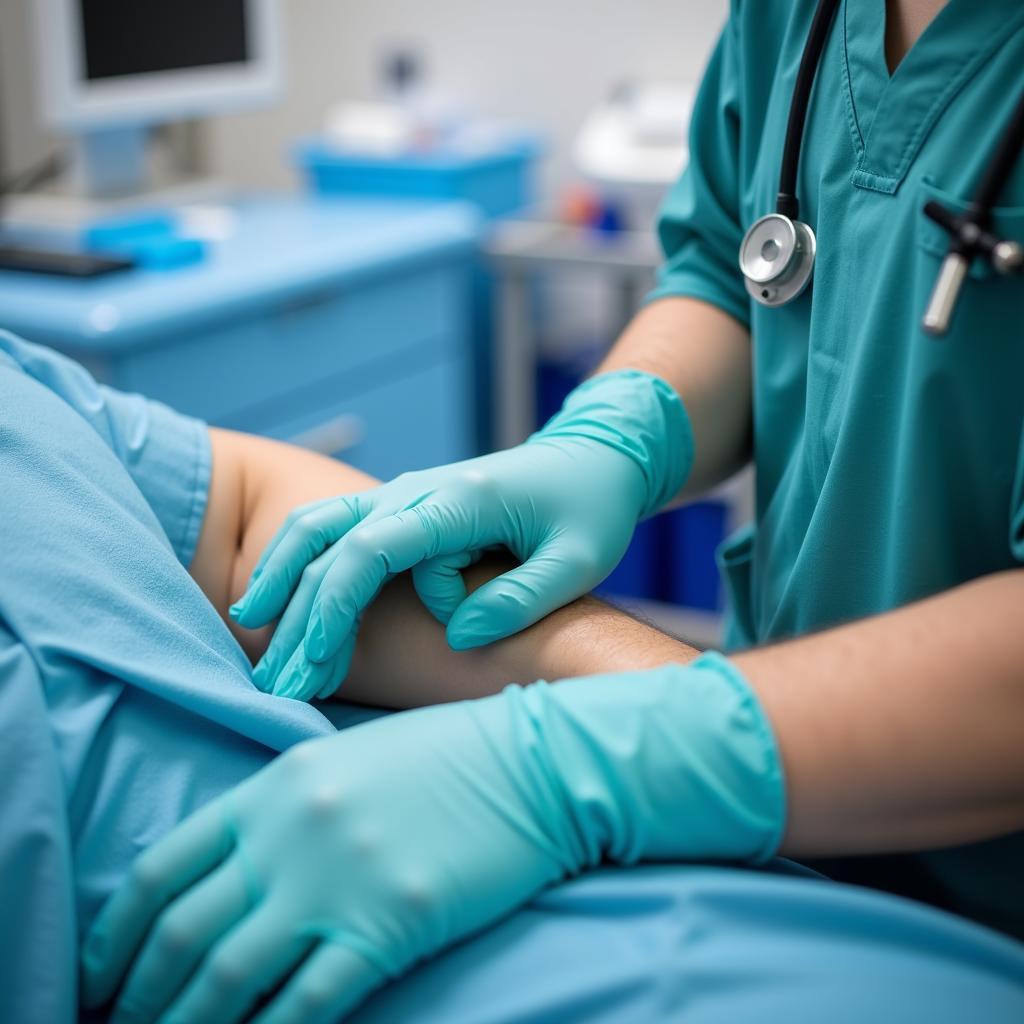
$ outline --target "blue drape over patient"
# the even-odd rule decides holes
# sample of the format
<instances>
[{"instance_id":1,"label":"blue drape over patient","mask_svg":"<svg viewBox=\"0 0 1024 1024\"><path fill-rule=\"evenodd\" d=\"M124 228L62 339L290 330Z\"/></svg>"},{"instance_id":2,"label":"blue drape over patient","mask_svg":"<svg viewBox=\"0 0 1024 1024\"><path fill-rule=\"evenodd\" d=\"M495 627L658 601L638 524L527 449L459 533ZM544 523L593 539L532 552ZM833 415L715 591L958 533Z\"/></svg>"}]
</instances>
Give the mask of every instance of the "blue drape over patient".
<instances>
[{"instance_id":1,"label":"blue drape over patient","mask_svg":"<svg viewBox=\"0 0 1024 1024\"><path fill-rule=\"evenodd\" d=\"M77 934L137 853L199 805L264 764L274 751L332 729L315 708L264 696L250 685L246 658L182 564L191 560L205 506L211 456L206 427L145 399L108 392L69 361L0 333L0 476L3 506L0 569L0 768L7 792L0 821L1 992L16 1005L34 1006L33 1019L55 1022L72 1018Z\"/></svg>"},{"instance_id":2,"label":"blue drape over patient","mask_svg":"<svg viewBox=\"0 0 1024 1024\"><path fill-rule=\"evenodd\" d=\"M104 899L119 885L136 854L200 805L261 767L280 749L334 728L315 707L262 694L250 684L248 661L185 568L195 548L209 484L210 456L206 427L149 401L106 391L68 360L0 332L0 779L0 1020L26 1024L63 1024L76 1020L76 943ZM385 989L356 1016L365 1024L415 1019L426 1024L458 1024L685 1019L691 1022L812 1019L858 1022L880 1018L927 1021L1024 1019L1024 946L935 910L816 879L718 868L662 866L603 872L557 887L521 913Z\"/></svg>"}]
</instances>

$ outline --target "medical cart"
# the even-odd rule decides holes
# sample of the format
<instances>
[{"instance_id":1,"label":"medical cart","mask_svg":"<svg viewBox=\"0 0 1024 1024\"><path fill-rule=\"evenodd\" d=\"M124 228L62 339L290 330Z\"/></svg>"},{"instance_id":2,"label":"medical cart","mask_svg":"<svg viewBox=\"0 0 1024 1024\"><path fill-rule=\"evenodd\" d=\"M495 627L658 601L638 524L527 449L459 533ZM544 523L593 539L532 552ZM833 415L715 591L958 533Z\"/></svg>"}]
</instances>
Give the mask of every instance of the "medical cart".
<instances>
[{"instance_id":1,"label":"medical cart","mask_svg":"<svg viewBox=\"0 0 1024 1024\"><path fill-rule=\"evenodd\" d=\"M225 210L224 238L210 242L203 262L173 271L129 270L85 281L10 272L0 273L0 326L59 349L83 363L97 378L122 390L141 392L216 425L275 437L340 457L380 477L470 456L474 449L472 414L471 275L479 232L479 215L468 205L280 195L236 200Z\"/></svg>"}]
</instances>

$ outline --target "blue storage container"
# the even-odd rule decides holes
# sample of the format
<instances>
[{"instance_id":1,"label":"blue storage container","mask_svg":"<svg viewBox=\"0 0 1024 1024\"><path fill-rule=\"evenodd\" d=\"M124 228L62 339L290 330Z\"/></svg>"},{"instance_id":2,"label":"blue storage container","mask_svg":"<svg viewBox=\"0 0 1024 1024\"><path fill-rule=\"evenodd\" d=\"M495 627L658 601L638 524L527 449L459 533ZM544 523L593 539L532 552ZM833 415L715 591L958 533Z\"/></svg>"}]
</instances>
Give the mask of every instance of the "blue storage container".
<instances>
[{"instance_id":1,"label":"blue storage container","mask_svg":"<svg viewBox=\"0 0 1024 1024\"><path fill-rule=\"evenodd\" d=\"M473 203L487 217L503 216L520 209L534 201L532 171L540 148L535 142L520 139L485 152L469 153L447 151L411 152L389 157L362 154L343 150L318 139L300 143L295 150L296 160L311 190L320 194L370 195L445 200L463 200Z\"/></svg>"},{"instance_id":2,"label":"blue storage container","mask_svg":"<svg viewBox=\"0 0 1024 1024\"><path fill-rule=\"evenodd\" d=\"M665 534L663 521L657 518L639 524L625 554L616 569L595 589L598 594L608 597L620 597L659 600L663 599L661 580L664 557Z\"/></svg>"},{"instance_id":3,"label":"blue storage container","mask_svg":"<svg viewBox=\"0 0 1024 1024\"><path fill-rule=\"evenodd\" d=\"M700 501L676 510L662 517L667 527L668 534L665 555L667 592L664 599L680 605L714 612L721 610L722 603L720 578L714 554L726 534L728 510L722 501Z\"/></svg>"}]
</instances>

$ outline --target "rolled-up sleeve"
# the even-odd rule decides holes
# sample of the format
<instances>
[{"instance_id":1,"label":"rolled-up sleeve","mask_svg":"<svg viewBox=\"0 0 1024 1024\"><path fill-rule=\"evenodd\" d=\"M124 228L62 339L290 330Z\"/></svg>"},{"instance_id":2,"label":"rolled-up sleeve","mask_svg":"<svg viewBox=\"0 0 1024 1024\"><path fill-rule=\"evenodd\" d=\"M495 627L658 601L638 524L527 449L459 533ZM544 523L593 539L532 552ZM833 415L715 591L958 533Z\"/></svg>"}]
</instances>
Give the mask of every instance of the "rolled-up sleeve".
<instances>
[{"instance_id":1,"label":"rolled-up sleeve","mask_svg":"<svg viewBox=\"0 0 1024 1024\"><path fill-rule=\"evenodd\" d=\"M720 308L745 325L750 325L750 304L737 263L742 233L739 206L740 70L738 66L735 14L724 28L706 70L692 112L689 135L689 160L686 170L666 198L659 217L658 232L665 259L659 271L656 288L648 295L648 301L675 296L696 297Z\"/></svg>"},{"instance_id":2,"label":"rolled-up sleeve","mask_svg":"<svg viewBox=\"0 0 1024 1024\"><path fill-rule=\"evenodd\" d=\"M179 561L186 567L192 562L206 508L212 463L208 427L201 421L180 414L162 404L134 394L125 394L97 383L83 367L51 349L24 341L9 332L0 331L0 358L7 357L28 374L63 399L99 434L125 467L161 525Z\"/></svg>"}]
</instances>

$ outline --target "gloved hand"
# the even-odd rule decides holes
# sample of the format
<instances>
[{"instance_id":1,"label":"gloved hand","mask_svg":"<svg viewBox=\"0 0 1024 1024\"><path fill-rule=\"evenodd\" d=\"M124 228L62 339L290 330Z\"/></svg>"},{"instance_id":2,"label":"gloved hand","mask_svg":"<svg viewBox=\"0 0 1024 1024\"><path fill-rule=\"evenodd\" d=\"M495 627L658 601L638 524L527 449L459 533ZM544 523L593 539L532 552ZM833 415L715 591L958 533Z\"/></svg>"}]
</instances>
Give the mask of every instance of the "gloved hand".
<instances>
[{"instance_id":1,"label":"gloved hand","mask_svg":"<svg viewBox=\"0 0 1024 1024\"><path fill-rule=\"evenodd\" d=\"M459 651L512 635L594 587L612 571L624 554L638 520L659 510L681 487L692 463L692 440L688 420L676 393L661 379L631 369L599 376L573 391L562 410L537 434L516 448L460 463L405 475L369 492L315 503L293 513L263 554L245 595L231 610L239 624L254 629L281 616L268 649L253 675L259 688L299 699L330 696L347 674L361 614L391 575L412 568L415 589L426 606L446 626L449 644ZM504 544L523 564L467 596L461 573L486 547Z\"/></svg>"},{"instance_id":2,"label":"gloved hand","mask_svg":"<svg viewBox=\"0 0 1024 1024\"><path fill-rule=\"evenodd\" d=\"M235 1022L245 1017L260 996L277 993L256 1019L261 1024L334 1023L386 980L510 913L546 886L607 859L629 864L642 858L757 860L773 855L783 828L784 802L780 760L760 705L736 669L722 657L711 654L688 666L510 688L494 697L402 713L300 745L204 808L143 854L95 921L83 947L83 1001L93 1007L109 1000L130 967L112 1024Z\"/></svg>"}]
</instances>

